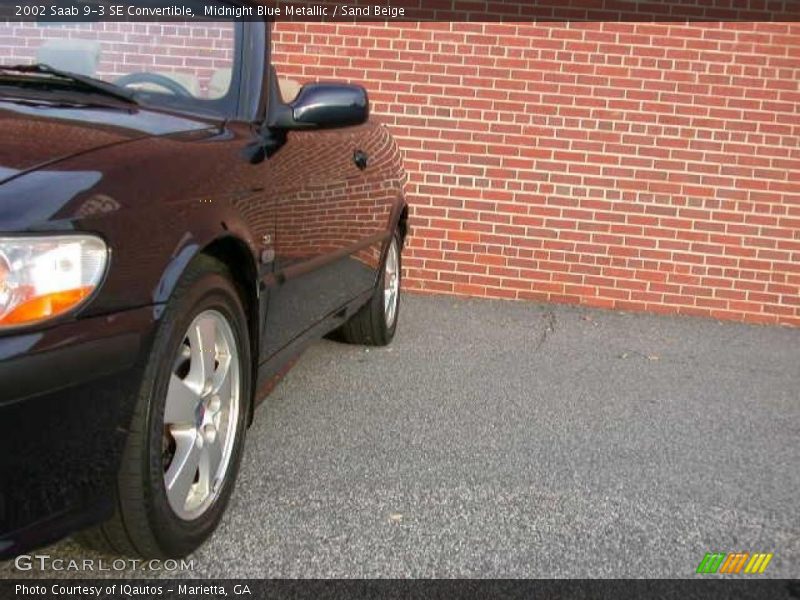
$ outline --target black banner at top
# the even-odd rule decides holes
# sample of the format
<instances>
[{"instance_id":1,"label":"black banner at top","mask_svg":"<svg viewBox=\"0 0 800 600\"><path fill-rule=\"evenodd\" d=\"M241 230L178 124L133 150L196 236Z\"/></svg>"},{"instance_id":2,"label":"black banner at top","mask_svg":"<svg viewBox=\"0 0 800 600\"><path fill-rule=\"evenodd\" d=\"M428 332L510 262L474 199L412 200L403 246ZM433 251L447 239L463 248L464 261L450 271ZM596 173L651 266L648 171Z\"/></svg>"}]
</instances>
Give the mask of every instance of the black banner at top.
<instances>
[{"instance_id":1,"label":"black banner at top","mask_svg":"<svg viewBox=\"0 0 800 600\"><path fill-rule=\"evenodd\" d=\"M641 22L724 21L800 21L800 1L796 0L0 0L0 19L10 21L67 22L106 21L176 21L235 20L242 21L265 20L356 22L363 21L521 21L637 21Z\"/></svg>"}]
</instances>

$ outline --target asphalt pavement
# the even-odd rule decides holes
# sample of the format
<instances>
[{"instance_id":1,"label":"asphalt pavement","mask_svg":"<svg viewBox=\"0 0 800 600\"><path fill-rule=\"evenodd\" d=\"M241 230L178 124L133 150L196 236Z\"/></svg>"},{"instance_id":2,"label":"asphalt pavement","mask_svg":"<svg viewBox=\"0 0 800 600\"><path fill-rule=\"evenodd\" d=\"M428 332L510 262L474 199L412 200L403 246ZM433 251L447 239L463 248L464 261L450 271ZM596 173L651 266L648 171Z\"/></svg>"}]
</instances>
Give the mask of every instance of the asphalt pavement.
<instances>
[{"instance_id":1,"label":"asphalt pavement","mask_svg":"<svg viewBox=\"0 0 800 600\"><path fill-rule=\"evenodd\" d=\"M704 319L607 312L576 307L404 295L398 332L392 346L375 349L323 341L311 346L257 412L248 436L238 484L224 520L214 537L193 556L194 570L172 572L107 572L103 575L147 577L692 577L705 552L774 552L764 577L799 577L800 565L800 329L722 323ZM0 577L86 577L89 572L18 571L8 562L0 567ZM60 558L102 558L68 541L37 552Z\"/></svg>"}]
</instances>

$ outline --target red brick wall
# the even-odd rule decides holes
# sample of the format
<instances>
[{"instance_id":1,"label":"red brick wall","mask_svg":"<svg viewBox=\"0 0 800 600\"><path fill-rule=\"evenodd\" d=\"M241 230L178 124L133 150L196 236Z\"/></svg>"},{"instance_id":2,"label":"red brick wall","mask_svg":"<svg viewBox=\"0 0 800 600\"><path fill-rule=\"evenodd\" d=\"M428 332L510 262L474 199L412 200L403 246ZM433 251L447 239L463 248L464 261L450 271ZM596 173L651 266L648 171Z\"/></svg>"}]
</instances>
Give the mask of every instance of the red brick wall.
<instances>
[{"instance_id":1,"label":"red brick wall","mask_svg":"<svg viewBox=\"0 0 800 600\"><path fill-rule=\"evenodd\" d=\"M389 125L406 155L413 234L403 258L407 290L579 304L611 308L711 316L717 318L800 325L800 23L666 23L598 22L594 23L398 23L388 24L278 23L274 33L274 57L280 74L300 80L343 79L365 84L371 95L373 112Z\"/></svg>"},{"instance_id":2,"label":"red brick wall","mask_svg":"<svg viewBox=\"0 0 800 600\"><path fill-rule=\"evenodd\" d=\"M800 29L797 23L715 23L699 24L617 22L613 23L379 23L367 24L279 23L275 30L275 60L280 74L300 80L346 79L367 85L376 115L389 124L406 155L413 232L405 257L406 288L422 291L574 303L613 308L702 315L759 322L800 324ZM103 41L100 75L116 75L140 69L181 71L196 75L204 89L213 70L230 63L230 40L202 25L113 24L36 28L32 25L0 24L0 49L19 61L32 59L43 38L94 36Z\"/></svg>"}]
</instances>

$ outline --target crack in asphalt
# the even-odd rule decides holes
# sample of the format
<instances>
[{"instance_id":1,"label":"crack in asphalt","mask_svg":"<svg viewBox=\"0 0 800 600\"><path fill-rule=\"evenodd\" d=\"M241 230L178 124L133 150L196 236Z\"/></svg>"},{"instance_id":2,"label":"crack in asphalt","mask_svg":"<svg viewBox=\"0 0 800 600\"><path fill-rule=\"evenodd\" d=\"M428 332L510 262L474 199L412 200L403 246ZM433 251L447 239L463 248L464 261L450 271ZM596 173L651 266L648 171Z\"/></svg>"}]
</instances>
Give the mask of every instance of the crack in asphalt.
<instances>
[{"instance_id":1,"label":"crack in asphalt","mask_svg":"<svg viewBox=\"0 0 800 600\"><path fill-rule=\"evenodd\" d=\"M534 351L538 352L548 339L550 335L556 332L557 322L557 317L554 310L550 309L542 317L546 320L545 324L540 335Z\"/></svg>"}]
</instances>

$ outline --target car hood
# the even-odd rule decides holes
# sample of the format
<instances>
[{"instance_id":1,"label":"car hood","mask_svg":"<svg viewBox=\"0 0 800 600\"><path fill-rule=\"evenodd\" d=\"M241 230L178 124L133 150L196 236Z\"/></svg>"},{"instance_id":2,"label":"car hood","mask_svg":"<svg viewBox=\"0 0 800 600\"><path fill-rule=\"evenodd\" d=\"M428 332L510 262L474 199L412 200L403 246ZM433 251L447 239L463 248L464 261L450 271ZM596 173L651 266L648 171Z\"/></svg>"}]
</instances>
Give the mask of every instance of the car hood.
<instances>
[{"instance_id":1,"label":"car hood","mask_svg":"<svg viewBox=\"0 0 800 600\"><path fill-rule=\"evenodd\" d=\"M0 183L22 174L70 157L107 146L145 137L168 135L187 131L207 129L218 123L205 119L176 115L151 109L113 105L105 106L92 106L17 99L0 98Z\"/></svg>"}]
</instances>

